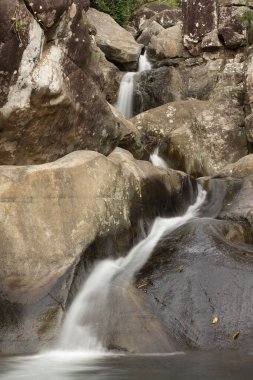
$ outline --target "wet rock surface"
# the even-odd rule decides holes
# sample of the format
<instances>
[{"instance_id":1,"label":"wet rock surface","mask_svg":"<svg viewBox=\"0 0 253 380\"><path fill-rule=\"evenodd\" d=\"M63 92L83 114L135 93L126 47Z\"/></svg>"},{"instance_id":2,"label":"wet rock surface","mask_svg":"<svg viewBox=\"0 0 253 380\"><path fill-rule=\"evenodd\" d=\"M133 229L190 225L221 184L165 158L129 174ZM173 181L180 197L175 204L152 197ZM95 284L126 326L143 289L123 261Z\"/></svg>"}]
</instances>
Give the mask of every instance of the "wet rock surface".
<instances>
[{"instance_id":1,"label":"wet rock surface","mask_svg":"<svg viewBox=\"0 0 253 380\"><path fill-rule=\"evenodd\" d=\"M172 337L182 346L208 350L220 349L247 350L252 350L252 312L253 304L251 295L253 263L252 220L247 222L245 218L245 211L247 207L252 210L252 196L245 190L252 186L252 176L247 179L233 180L225 179L207 180L214 191L212 200L212 189L209 195L209 206L204 207L202 216L209 216L194 220L179 228L160 242L151 259L138 276L137 287ZM218 219L210 219L210 216L218 216Z\"/></svg>"},{"instance_id":2,"label":"wet rock surface","mask_svg":"<svg viewBox=\"0 0 253 380\"><path fill-rule=\"evenodd\" d=\"M184 82L180 72L177 68L171 67L162 67L155 70L145 71L139 75L136 80L136 84L134 96L134 113L138 114L145 111L173 101L182 100L186 98L187 93L187 89Z\"/></svg>"}]
</instances>

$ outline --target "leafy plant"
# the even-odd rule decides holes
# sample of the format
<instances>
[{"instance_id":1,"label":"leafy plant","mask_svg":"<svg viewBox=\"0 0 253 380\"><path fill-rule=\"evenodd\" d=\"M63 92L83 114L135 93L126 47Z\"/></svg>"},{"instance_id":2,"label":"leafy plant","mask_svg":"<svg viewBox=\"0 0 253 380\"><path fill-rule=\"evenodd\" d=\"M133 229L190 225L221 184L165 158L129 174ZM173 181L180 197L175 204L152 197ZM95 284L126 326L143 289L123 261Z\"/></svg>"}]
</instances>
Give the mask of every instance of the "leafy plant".
<instances>
[{"instance_id":1,"label":"leafy plant","mask_svg":"<svg viewBox=\"0 0 253 380\"><path fill-rule=\"evenodd\" d=\"M117 22L122 25L126 24L129 18L139 3L138 0L91 0L91 6L103 12L110 14L115 20Z\"/></svg>"},{"instance_id":2,"label":"leafy plant","mask_svg":"<svg viewBox=\"0 0 253 380\"><path fill-rule=\"evenodd\" d=\"M18 32L22 32L24 30L25 26L24 22L22 20L18 20L16 24L16 31Z\"/></svg>"},{"instance_id":3,"label":"leafy plant","mask_svg":"<svg viewBox=\"0 0 253 380\"><path fill-rule=\"evenodd\" d=\"M12 24L12 28L15 32L20 42L21 43L22 43L21 34L25 29L25 24L22 18L22 15L20 9L20 4L19 0L16 0L16 4L15 13L11 19Z\"/></svg>"},{"instance_id":4,"label":"leafy plant","mask_svg":"<svg viewBox=\"0 0 253 380\"><path fill-rule=\"evenodd\" d=\"M253 9L250 8L249 1L247 0L245 0L245 6L247 6L247 10L244 11L242 15L238 16L237 17L236 19L243 25L244 25L246 29L247 39L247 46L252 45L253 41Z\"/></svg>"},{"instance_id":5,"label":"leafy plant","mask_svg":"<svg viewBox=\"0 0 253 380\"><path fill-rule=\"evenodd\" d=\"M91 0L91 6L103 12L110 14L115 20L117 22L121 25L126 25L130 17L133 13L137 7L146 3L151 3L166 4L172 7L180 6L181 0Z\"/></svg>"},{"instance_id":6,"label":"leafy plant","mask_svg":"<svg viewBox=\"0 0 253 380\"><path fill-rule=\"evenodd\" d=\"M147 2L145 3L150 3L165 4L172 7L172 8L179 7L181 4L181 0L146 0L148 1L144 1L144 3Z\"/></svg>"}]
</instances>

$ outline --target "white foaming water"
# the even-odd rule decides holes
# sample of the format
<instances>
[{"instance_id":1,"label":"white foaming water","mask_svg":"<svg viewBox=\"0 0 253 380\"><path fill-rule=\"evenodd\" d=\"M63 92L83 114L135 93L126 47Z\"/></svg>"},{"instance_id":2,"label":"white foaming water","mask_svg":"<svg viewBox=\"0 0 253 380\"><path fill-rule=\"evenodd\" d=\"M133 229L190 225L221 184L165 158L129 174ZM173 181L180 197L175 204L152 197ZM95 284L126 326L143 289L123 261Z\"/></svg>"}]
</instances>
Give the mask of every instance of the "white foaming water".
<instances>
[{"instance_id":1,"label":"white foaming water","mask_svg":"<svg viewBox=\"0 0 253 380\"><path fill-rule=\"evenodd\" d=\"M150 63L147 58L147 54L145 50L145 53L142 55L140 55L138 67L138 72L141 72L147 70L151 70L151 68L152 68Z\"/></svg>"},{"instance_id":2,"label":"white foaming water","mask_svg":"<svg viewBox=\"0 0 253 380\"><path fill-rule=\"evenodd\" d=\"M135 78L136 72L127 72L123 77L121 81L120 86L118 100L116 105L116 109L120 112L127 118L131 118L133 115L133 98L135 82ZM138 67L138 72L141 72L145 70L149 70L151 69L151 65L148 60L145 51L144 55L140 55Z\"/></svg>"},{"instance_id":3,"label":"white foaming water","mask_svg":"<svg viewBox=\"0 0 253 380\"><path fill-rule=\"evenodd\" d=\"M154 166L163 168L164 169L168 169L168 165L167 164L159 155L159 151L158 147L154 150L153 154L150 155L150 160Z\"/></svg>"},{"instance_id":4,"label":"white foaming water","mask_svg":"<svg viewBox=\"0 0 253 380\"><path fill-rule=\"evenodd\" d=\"M67 313L58 344L58 349L67 350L77 350L98 352L102 353L106 351L96 334L96 315L103 315L104 308L107 303L107 296L114 280L120 276L121 282L121 286L126 286L132 281L134 276L144 265L148 260L161 237L171 232L191 219L198 215L198 211L205 199L206 192L200 189L195 204L190 206L183 216L168 218L157 217L148 236L134 247L125 258L114 259L106 259L99 263L94 269L83 286L75 300Z\"/></svg>"},{"instance_id":5,"label":"white foaming water","mask_svg":"<svg viewBox=\"0 0 253 380\"><path fill-rule=\"evenodd\" d=\"M121 81L120 86L118 100L116 106L117 110L123 114L126 118L131 118L133 114L133 101L134 81L134 77L136 73L134 72L127 72L123 77Z\"/></svg>"}]
</instances>

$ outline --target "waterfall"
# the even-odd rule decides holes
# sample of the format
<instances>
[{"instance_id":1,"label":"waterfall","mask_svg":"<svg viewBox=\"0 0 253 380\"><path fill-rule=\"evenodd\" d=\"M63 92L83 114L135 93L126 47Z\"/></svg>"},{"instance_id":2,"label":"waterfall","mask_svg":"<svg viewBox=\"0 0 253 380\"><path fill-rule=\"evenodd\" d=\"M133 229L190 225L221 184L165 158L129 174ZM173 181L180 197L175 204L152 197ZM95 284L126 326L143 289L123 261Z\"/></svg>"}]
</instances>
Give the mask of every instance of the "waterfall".
<instances>
[{"instance_id":1,"label":"waterfall","mask_svg":"<svg viewBox=\"0 0 253 380\"><path fill-rule=\"evenodd\" d=\"M126 118L131 118L133 115L133 98L136 72L126 72L122 78L120 85L118 99L116 105L117 110L122 113L125 117ZM149 70L151 69L151 65L148 60L145 52L143 55L140 55L138 67L138 73L139 73L145 70Z\"/></svg>"},{"instance_id":2,"label":"waterfall","mask_svg":"<svg viewBox=\"0 0 253 380\"><path fill-rule=\"evenodd\" d=\"M144 265L148 260L161 237L168 234L191 219L197 216L199 210L205 199L206 192L199 188L199 193L195 204L190 206L183 216L168 218L157 217L147 237L132 248L126 257L115 259L106 259L97 264L89 276L72 305L67 313L58 342L58 349L65 350L80 350L90 352L106 352L101 335L105 334L105 330L108 322L104 320L105 318L105 308L108 302L108 296L111 290L128 288L126 287L132 283L135 275ZM102 315L103 327L99 329L99 319ZM115 308L118 308L116 303Z\"/></svg>"},{"instance_id":3,"label":"waterfall","mask_svg":"<svg viewBox=\"0 0 253 380\"><path fill-rule=\"evenodd\" d=\"M157 146L156 148L153 153L153 154L150 155L150 160L154 166L163 168L164 169L168 169L168 165L167 164L159 155L159 149Z\"/></svg>"},{"instance_id":4,"label":"waterfall","mask_svg":"<svg viewBox=\"0 0 253 380\"><path fill-rule=\"evenodd\" d=\"M144 54L140 55L138 68L138 72L141 72L147 70L151 70L151 65L147 58L147 54L145 50Z\"/></svg>"},{"instance_id":5,"label":"waterfall","mask_svg":"<svg viewBox=\"0 0 253 380\"><path fill-rule=\"evenodd\" d=\"M116 106L117 109L127 118L131 118L133 114L133 103L134 81L134 77L136 73L134 72L127 72L123 77L121 81L120 86L118 100Z\"/></svg>"}]
</instances>

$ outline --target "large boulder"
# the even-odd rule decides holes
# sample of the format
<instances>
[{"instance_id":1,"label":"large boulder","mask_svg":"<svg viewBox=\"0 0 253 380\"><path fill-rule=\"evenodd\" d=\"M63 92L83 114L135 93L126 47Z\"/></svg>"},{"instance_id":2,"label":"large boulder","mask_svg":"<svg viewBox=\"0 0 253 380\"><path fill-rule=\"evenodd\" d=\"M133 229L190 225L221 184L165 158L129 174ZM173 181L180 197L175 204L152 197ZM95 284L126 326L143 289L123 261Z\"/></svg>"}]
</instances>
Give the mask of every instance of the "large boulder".
<instances>
[{"instance_id":1,"label":"large boulder","mask_svg":"<svg viewBox=\"0 0 253 380\"><path fill-rule=\"evenodd\" d=\"M182 3L183 27L183 36L184 44L193 55L197 55L201 52L200 45L202 40L204 36L217 29L217 4L216 0L201 0L196 4L195 0L183 0Z\"/></svg>"},{"instance_id":2,"label":"large boulder","mask_svg":"<svg viewBox=\"0 0 253 380\"><path fill-rule=\"evenodd\" d=\"M220 7L219 12L219 19L218 32L220 37L227 49L235 49L246 45L247 41L246 26L243 25L243 16L249 9L245 6L223 6L225 7Z\"/></svg>"},{"instance_id":3,"label":"large boulder","mask_svg":"<svg viewBox=\"0 0 253 380\"><path fill-rule=\"evenodd\" d=\"M207 100L211 95L219 79L220 74L223 69L225 64L224 59L216 59L214 60L209 60L205 62L188 67L186 66L187 74L188 78L188 97L196 98L202 100ZM182 66L185 66L183 63Z\"/></svg>"},{"instance_id":4,"label":"large boulder","mask_svg":"<svg viewBox=\"0 0 253 380\"><path fill-rule=\"evenodd\" d=\"M103 84L101 85L101 89L106 98L107 101L112 104L115 104L117 100L120 83L122 76L122 74L118 68L118 67L106 59L105 55L102 51L96 44L95 39L92 38L92 52L95 63L97 63L103 77Z\"/></svg>"},{"instance_id":5,"label":"large boulder","mask_svg":"<svg viewBox=\"0 0 253 380\"><path fill-rule=\"evenodd\" d=\"M222 176L241 177L250 176L248 175L253 175L253 154L249 154L239 160L238 161L223 168L219 174Z\"/></svg>"},{"instance_id":6,"label":"large boulder","mask_svg":"<svg viewBox=\"0 0 253 380\"><path fill-rule=\"evenodd\" d=\"M148 55L157 60L161 60L167 58L171 58L186 57L187 55L183 45L182 34L182 24L178 24L170 28L161 30L161 32L156 35L152 36L149 44L147 49Z\"/></svg>"},{"instance_id":7,"label":"large boulder","mask_svg":"<svg viewBox=\"0 0 253 380\"><path fill-rule=\"evenodd\" d=\"M137 67L139 58L141 51L142 46L136 43L132 35L127 31L115 22L112 17L107 14L98 11L94 9L90 8L87 14L88 19L91 25L93 25L96 29L96 33L95 37L98 47L104 52L107 59L122 65L128 69Z\"/></svg>"},{"instance_id":8,"label":"large boulder","mask_svg":"<svg viewBox=\"0 0 253 380\"><path fill-rule=\"evenodd\" d=\"M54 1L47 5L38 1L33 2L34 9L30 7L26 8L25 3L17 2L12 5L6 0L0 11L0 23L3 28L1 35L1 67L0 122L1 126L0 145L0 164L22 164L41 163L54 160L72 151L80 149L90 149L99 151L104 154L108 154L113 150L121 136L117 123L101 91L102 77L97 70L97 64L93 57L87 25L83 22L83 15L88 6L88 2L72 1ZM36 16L38 7L43 16L41 20ZM16 18L12 20L14 13Z\"/></svg>"},{"instance_id":9,"label":"large boulder","mask_svg":"<svg viewBox=\"0 0 253 380\"><path fill-rule=\"evenodd\" d=\"M187 93L187 89L184 82L179 70L174 67L162 67L160 68L142 72L136 79L136 84L134 94L134 113L137 114L145 111L173 101L182 100L186 99Z\"/></svg>"},{"instance_id":10,"label":"large boulder","mask_svg":"<svg viewBox=\"0 0 253 380\"><path fill-rule=\"evenodd\" d=\"M149 44L152 37L157 35L162 31L164 30L162 26L157 23L156 21L151 21L153 22L146 23L145 22L146 26L143 30L141 34L137 39L138 43L140 43L146 46Z\"/></svg>"},{"instance_id":11,"label":"large boulder","mask_svg":"<svg viewBox=\"0 0 253 380\"><path fill-rule=\"evenodd\" d=\"M253 283L253 264L252 260L253 248L252 232L253 224L253 209L252 194L253 178L251 176L244 179L206 179L204 186L209 188L207 203L202 211L202 218L197 218L182 226L163 239L156 248L152 257L138 276L137 287L147 301L170 335L177 340L181 347L188 347L206 350L229 349L248 352L252 350L253 324L251 316L253 311L253 304L251 295ZM220 219L213 219L216 215Z\"/></svg>"},{"instance_id":12,"label":"large boulder","mask_svg":"<svg viewBox=\"0 0 253 380\"><path fill-rule=\"evenodd\" d=\"M136 84L134 92L134 115L145 111L173 101L184 100L188 98L196 98L202 100L207 100L211 97L223 70L226 62L224 59L218 59L205 61L203 58L197 57L186 59L182 61L175 61L175 59L161 61L160 63L166 66L155 68L149 71L145 71L136 76Z\"/></svg>"},{"instance_id":13,"label":"large boulder","mask_svg":"<svg viewBox=\"0 0 253 380\"><path fill-rule=\"evenodd\" d=\"M132 242L132 236L137 221L141 218L150 218L165 211L172 213L178 208L184 208L191 198L191 184L187 176L182 173L154 168L148 161L135 161L130 153L117 149L108 158L96 152L88 151L75 152L55 162L34 166L0 166L0 207L1 267L0 272L1 294L0 300L1 308L0 324L1 334L0 351L5 353L26 352L35 350L41 345L48 343L55 335L64 312L73 278L78 263L82 255L86 261L94 261L96 257L91 246L93 242L100 239L105 242L106 238L117 243L111 252L124 252ZM106 248L104 243L99 246L99 256L106 255Z\"/></svg>"},{"instance_id":14,"label":"large boulder","mask_svg":"<svg viewBox=\"0 0 253 380\"><path fill-rule=\"evenodd\" d=\"M170 103L153 109L136 116L132 121L138 130L146 135L155 137L159 140L165 140L168 144L168 157L171 167L179 169L196 176L205 175L213 175L229 163L235 162L240 158L247 154L246 140L243 128L244 116L243 111L235 108L233 112L225 105L221 104L220 105L198 100L191 99L184 101Z\"/></svg>"},{"instance_id":15,"label":"large boulder","mask_svg":"<svg viewBox=\"0 0 253 380\"><path fill-rule=\"evenodd\" d=\"M168 143L168 157L171 167L183 170L196 176L205 175L212 175L219 172L225 165L235 162L239 159L247 154L247 148L246 137L244 128L243 95L243 63L231 61L227 63L220 74L219 79L208 101L204 101L193 99L171 103L152 109L141 114L132 119L133 123L140 132L152 137L155 137Z\"/></svg>"}]
</instances>

